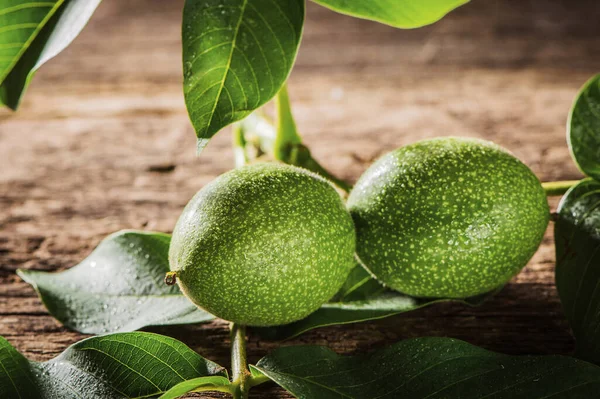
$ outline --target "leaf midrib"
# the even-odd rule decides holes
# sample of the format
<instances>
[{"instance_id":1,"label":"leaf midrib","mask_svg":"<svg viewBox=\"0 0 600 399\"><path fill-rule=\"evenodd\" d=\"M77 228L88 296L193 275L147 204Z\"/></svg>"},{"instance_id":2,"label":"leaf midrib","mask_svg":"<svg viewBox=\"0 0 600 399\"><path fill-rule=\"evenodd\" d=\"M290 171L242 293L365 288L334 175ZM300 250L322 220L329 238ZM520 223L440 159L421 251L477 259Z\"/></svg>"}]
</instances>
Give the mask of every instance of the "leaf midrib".
<instances>
[{"instance_id":1,"label":"leaf midrib","mask_svg":"<svg viewBox=\"0 0 600 399\"><path fill-rule=\"evenodd\" d=\"M55 14L58 9L62 6L65 0L58 0L54 6L40 22L38 26L23 45L21 49L14 57L12 61L9 65L4 72L0 72L0 85L4 83L4 81L9 74L14 68L22 56L27 50L33 41L38 35L41 30L47 23Z\"/></svg>"},{"instance_id":2,"label":"leaf midrib","mask_svg":"<svg viewBox=\"0 0 600 399\"><path fill-rule=\"evenodd\" d=\"M22 398L18 389L10 373L8 373L8 370L7 370L2 362L0 362L0 365L4 371L4 372L8 377L12 384L17 395L19 395L19 399L21 399Z\"/></svg>"},{"instance_id":3,"label":"leaf midrib","mask_svg":"<svg viewBox=\"0 0 600 399\"><path fill-rule=\"evenodd\" d=\"M210 127L219 101L230 69L234 51L235 49L238 36L247 4L249 0L244 0L240 11L240 15L238 19L232 40L230 52L224 74L222 79L220 83L219 90L215 99L212 110L209 117L204 133L205 138Z\"/></svg>"}]
</instances>

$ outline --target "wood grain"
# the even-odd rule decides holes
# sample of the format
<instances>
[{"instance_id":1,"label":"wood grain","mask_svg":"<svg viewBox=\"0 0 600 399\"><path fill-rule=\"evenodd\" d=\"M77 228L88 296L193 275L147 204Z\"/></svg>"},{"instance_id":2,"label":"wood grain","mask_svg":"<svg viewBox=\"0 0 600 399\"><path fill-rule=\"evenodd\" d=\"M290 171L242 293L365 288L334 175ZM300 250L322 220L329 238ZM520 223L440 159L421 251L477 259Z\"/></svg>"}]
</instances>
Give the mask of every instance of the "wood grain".
<instances>
[{"instance_id":1,"label":"wood grain","mask_svg":"<svg viewBox=\"0 0 600 399\"><path fill-rule=\"evenodd\" d=\"M72 266L88 254L106 234L127 228L170 232L183 206L200 187L233 165L228 132L218 134L199 158L195 156L195 138L184 107L181 84L180 24L182 1L142 0L105 0L75 44L37 73L19 113L0 112L0 334L35 361L49 359L84 336L61 327L46 312L31 288L15 275L15 269L58 270ZM309 3L304 42L289 85L298 124L314 155L336 174L353 182L375 157L398 146L424 138L445 135L460 135L487 138L507 147L532 168L542 180L576 179L581 176L568 155L564 128L571 101L584 80L600 70L600 4L594 0L572 2L565 0L475 0L436 25L417 30L403 31L335 14ZM549 233L538 253L523 272L496 297L478 309L445 304L370 323L325 328L305 334L287 344L324 344L341 353L363 353L409 337L426 336L456 337L487 348L511 354L571 353L573 342L554 287L554 246ZM181 339L203 355L225 365L229 364L227 324L218 321L204 325L148 329ZM278 344L250 337L249 355L254 362ZM253 397L282 398L290 397L272 385L255 390Z\"/></svg>"}]
</instances>

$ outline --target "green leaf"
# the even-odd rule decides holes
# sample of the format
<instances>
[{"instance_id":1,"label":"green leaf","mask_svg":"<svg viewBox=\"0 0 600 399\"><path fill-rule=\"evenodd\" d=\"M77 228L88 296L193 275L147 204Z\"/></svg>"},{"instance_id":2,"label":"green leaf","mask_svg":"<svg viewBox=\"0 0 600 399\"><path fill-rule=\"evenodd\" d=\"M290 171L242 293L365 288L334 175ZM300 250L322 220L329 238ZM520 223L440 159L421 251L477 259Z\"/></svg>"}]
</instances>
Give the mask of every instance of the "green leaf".
<instances>
[{"instance_id":1,"label":"green leaf","mask_svg":"<svg viewBox=\"0 0 600 399\"><path fill-rule=\"evenodd\" d=\"M100 399L155 398L181 382L204 376L217 376L221 379L227 379L227 373L222 367L202 357L182 343L171 338L149 333L122 333L89 338L74 344L57 357L47 362L40 363L27 360L14 349L5 339L0 337L0 390L3 399L41 399L72 398Z\"/></svg>"},{"instance_id":2,"label":"green leaf","mask_svg":"<svg viewBox=\"0 0 600 399\"><path fill-rule=\"evenodd\" d=\"M380 283L364 268L359 263L350 273L344 284L334 298L333 302L348 302L372 298L386 291L385 287Z\"/></svg>"},{"instance_id":3,"label":"green leaf","mask_svg":"<svg viewBox=\"0 0 600 399\"><path fill-rule=\"evenodd\" d=\"M588 81L581 89L575 100L570 113L567 125L568 132L567 135L570 150L573 158L582 172L596 179L600 179L600 73Z\"/></svg>"},{"instance_id":4,"label":"green leaf","mask_svg":"<svg viewBox=\"0 0 600 399\"><path fill-rule=\"evenodd\" d=\"M177 286L167 286L164 282L165 273L169 271L168 256L170 236L165 234L130 231L122 231L108 237L82 262L76 266L59 273L19 270L18 274L27 282L33 285L49 312L66 326L82 333L97 334L131 331L147 326L197 323L215 319L213 316L197 308L182 294Z\"/></svg>"},{"instance_id":5,"label":"green leaf","mask_svg":"<svg viewBox=\"0 0 600 399\"><path fill-rule=\"evenodd\" d=\"M381 398L442 399L454 398L467 399L540 399L545 398L584 399L597 397L600 390L600 368L580 360L559 356L510 356L487 351L464 342L447 338L418 338L401 342L366 356L339 356L327 348L315 346L300 346L280 348L260 360L255 367L272 380L300 399L350 398L354 399Z\"/></svg>"},{"instance_id":6,"label":"green leaf","mask_svg":"<svg viewBox=\"0 0 600 399\"><path fill-rule=\"evenodd\" d=\"M305 11L304 0L185 0L182 35L183 46L184 94L188 112L198 138L198 151L202 150L210 138L225 126L242 119L274 97L286 80L294 64L301 37Z\"/></svg>"},{"instance_id":7,"label":"green leaf","mask_svg":"<svg viewBox=\"0 0 600 399\"><path fill-rule=\"evenodd\" d=\"M383 289L362 267L358 266L351 273L341 290L334 298L332 302L327 303L306 318L290 324L273 327L252 328L265 339L276 340L283 340L295 337L310 330L327 326L355 323L384 318L443 302L457 302L476 307L498 292L502 287L492 292L475 297L462 300L452 299L439 299L415 298L394 291Z\"/></svg>"},{"instance_id":8,"label":"green leaf","mask_svg":"<svg viewBox=\"0 0 600 399\"><path fill-rule=\"evenodd\" d=\"M556 284L562 304L576 339L578 357L600 365L600 183L591 179L587 179L582 181L570 190L562 200L558 210L558 219L555 226L556 260Z\"/></svg>"},{"instance_id":9,"label":"green leaf","mask_svg":"<svg viewBox=\"0 0 600 399\"><path fill-rule=\"evenodd\" d=\"M370 0L366 1L346 0L313 0L314 2L340 13L356 17L375 21L396 27L406 29L415 28L434 23L444 17L447 13L464 4L468 3L469 0Z\"/></svg>"},{"instance_id":10,"label":"green leaf","mask_svg":"<svg viewBox=\"0 0 600 399\"><path fill-rule=\"evenodd\" d=\"M0 0L0 58L0 102L16 110L23 94L37 69L67 47L81 31L99 4L101 0L61 0L34 2L25 3L17 0Z\"/></svg>"},{"instance_id":11,"label":"green leaf","mask_svg":"<svg viewBox=\"0 0 600 399\"><path fill-rule=\"evenodd\" d=\"M30 362L23 356L2 337L0 337L0 392L5 399L20 398L26 399L39 397L39 392L35 383L35 379Z\"/></svg>"},{"instance_id":12,"label":"green leaf","mask_svg":"<svg viewBox=\"0 0 600 399\"><path fill-rule=\"evenodd\" d=\"M1 0L0 5L0 81L3 81L15 65L23 53L24 53L43 27L61 6L64 0L51 0L43 2L33 2L27 3L20 0Z\"/></svg>"},{"instance_id":13,"label":"green leaf","mask_svg":"<svg viewBox=\"0 0 600 399\"><path fill-rule=\"evenodd\" d=\"M217 391L230 392L229 387L231 384L228 378L217 376L212 376L208 377L201 377L181 382L162 395L159 399L174 399L191 392L212 391Z\"/></svg>"}]
</instances>

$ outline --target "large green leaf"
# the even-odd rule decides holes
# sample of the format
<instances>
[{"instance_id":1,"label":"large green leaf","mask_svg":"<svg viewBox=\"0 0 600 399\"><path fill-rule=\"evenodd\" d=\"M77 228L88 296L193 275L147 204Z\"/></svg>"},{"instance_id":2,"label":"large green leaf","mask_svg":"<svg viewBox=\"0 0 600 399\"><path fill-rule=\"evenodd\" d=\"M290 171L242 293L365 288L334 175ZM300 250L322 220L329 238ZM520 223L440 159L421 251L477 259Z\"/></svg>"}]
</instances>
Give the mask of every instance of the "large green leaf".
<instances>
[{"instance_id":1,"label":"large green leaf","mask_svg":"<svg viewBox=\"0 0 600 399\"><path fill-rule=\"evenodd\" d=\"M302 33L305 9L304 0L185 0L182 35L183 46L184 94L188 111L198 138L198 151L202 150L212 136L229 124L242 119L275 96L289 75L295 60Z\"/></svg>"},{"instance_id":2,"label":"large green leaf","mask_svg":"<svg viewBox=\"0 0 600 399\"><path fill-rule=\"evenodd\" d=\"M4 338L0 337L0 391L3 399L75 399L79 398L94 399L156 398L181 382L205 376L219 376L219 380L225 379L227 374L223 367L205 359L182 343L171 338L149 333L123 333L89 338L73 345L57 357L47 362L40 363L27 360L12 347Z\"/></svg>"},{"instance_id":3,"label":"large green leaf","mask_svg":"<svg viewBox=\"0 0 600 399\"><path fill-rule=\"evenodd\" d=\"M589 176L600 180L600 74L590 79L582 88L578 94L572 107L567 125L568 132L567 136L572 156L582 171Z\"/></svg>"},{"instance_id":4,"label":"large green leaf","mask_svg":"<svg viewBox=\"0 0 600 399\"><path fill-rule=\"evenodd\" d=\"M0 0L0 102L13 109L17 108L24 92L35 72L39 67L65 49L81 31L99 4L101 0L61 0L34 2L24 2L16 0Z\"/></svg>"},{"instance_id":5,"label":"large green leaf","mask_svg":"<svg viewBox=\"0 0 600 399\"><path fill-rule=\"evenodd\" d=\"M400 28L415 28L434 23L442 18L448 13L461 5L465 4L470 0L370 0L366 1L348 0L312 0L315 2L340 13L360 18L372 20Z\"/></svg>"},{"instance_id":6,"label":"large green leaf","mask_svg":"<svg viewBox=\"0 0 600 399\"><path fill-rule=\"evenodd\" d=\"M43 302L51 314L69 328L85 333L96 334L131 331L147 326L196 323L212 320L213 316L198 309L182 294L177 286L167 286L164 282L165 273L169 271L168 254L170 236L165 234L130 231L123 231L109 236L84 260L77 266L59 273L19 270L19 275L26 281L34 286Z\"/></svg>"},{"instance_id":7,"label":"large green leaf","mask_svg":"<svg viewBox=\"0 0 600 399\"><path fill-rule=\"evenodd\" d=\"M306 318L290 324L274 327L255 328L254 331L258 332L264 338L274 340L283 340L291 338L313 329L327 326L354 323L384 318L414 310L437 303L450 301L463 303L472 306L477 306L498 292L501 288L490 293L462 300L450 299L435 299L415 298L394 291L386 290L361 267L357 266L352 272L340 292L331 302L327 303Z\"/></svg>"},{"instance_id":8,"label":"large green leaf","mask_svg":"<svg viewBox=\"0 0 600 399\"><path fill-rule=\"evenodd\" d=\"M280 348L260 360L255 368L300 399L331 399L335 398L364 399L382 398L441 399L459 398L464 399L540 399L544 398L567 399L583 399L596 398L600 389L600 367L573 358L557 356L511 356L490 352L458 340L446 338L419 338L401 342L367 356L339 356L327 348L315 346L300 346Z\"/></svg>"},{"instance_id":9,"label":"large green leaf","mask_svg":"<svg viewBox=\"0 0 600 399\"><path fill-rule=\"evenodd\" d=\"M555 225L556 259L556 284L560 298L576 339L577 349L577 356L600 365L600 183L591 179L586 179L571 189L562 200L558 210L558 219Z\"/></svg>"}]
</instances>

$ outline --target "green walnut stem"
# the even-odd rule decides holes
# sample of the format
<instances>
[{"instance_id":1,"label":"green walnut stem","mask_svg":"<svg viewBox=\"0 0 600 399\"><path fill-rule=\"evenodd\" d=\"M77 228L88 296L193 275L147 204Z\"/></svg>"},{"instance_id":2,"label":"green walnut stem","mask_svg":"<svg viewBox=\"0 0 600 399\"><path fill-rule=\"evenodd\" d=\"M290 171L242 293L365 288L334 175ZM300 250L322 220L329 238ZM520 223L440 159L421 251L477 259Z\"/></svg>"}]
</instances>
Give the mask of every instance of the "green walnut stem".
<instances>
[{"instance_id":1,"label":"green walnut stem","mask_svg":"<svg viewBox=\"0 0 600 399\"><path fill-rule=\"evenodd\" d=\"M563 181L545 182L541 184L547 196L560 196L566 193L569 189L581 181L579 180L571 180L567 181Z\"/></svg>"},{"instance_id":2,"label":"green walnut stem","mask_svg":"<svg viewBox=\"0 0 600 399\"><path fill-rule=\"evenodd\" d=\"M233 387L232 394L234 399L247 399L250 388L253 384L251 382L251 375L248 369L246 350L246 330L245 326L232 323L231 326L231 352L232 374L232 383Z\"/></svg>"},{"instance_id":3,"label":"green walnut stem","mask_svg":"<svg viewBox=\"0 0 600 399\"><path fill-rule=\"evenodd\" d=\"M309 148L303 144L292 114L290 101L286 86L284 85L275 99L277 118L276 125L264 115L257 111L236 125L233 130L233 145L235 157L235 166L239 167L257 160L263 155L281 162L301 167L316 173L326 178L347 194L351 190L351 186L328 171L313 158Z\"/></svg>"},{"instance_id":4,"label":"green walnut stem","mask_svg":"<svg viewBox=\"0 0 600 399\"><path fill-rule=\"evenodd\" d=\"M298 132L294 119L292 115L290 101L287 89L287 85L284 84L277 95L275 100L277 112L277 127L274 145L274 157L278 160L286 162L291 148L295 145L301 144L302 140Z\"/></svg>"}]
</instances>

